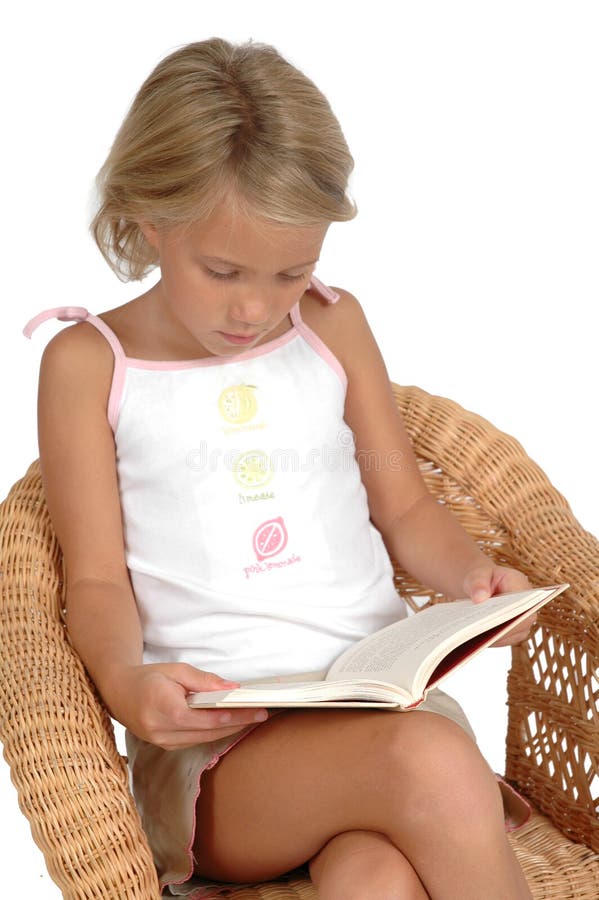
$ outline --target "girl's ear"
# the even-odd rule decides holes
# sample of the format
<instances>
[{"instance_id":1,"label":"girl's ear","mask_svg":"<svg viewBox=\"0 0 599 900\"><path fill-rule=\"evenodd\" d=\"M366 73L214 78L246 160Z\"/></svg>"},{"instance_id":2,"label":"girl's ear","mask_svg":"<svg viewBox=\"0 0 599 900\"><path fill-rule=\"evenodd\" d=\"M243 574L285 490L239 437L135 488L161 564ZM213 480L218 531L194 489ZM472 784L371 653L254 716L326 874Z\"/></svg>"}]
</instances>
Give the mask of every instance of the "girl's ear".
<instances>
[{"instance_id":1,"label":"girl's ear","mask_svg":"<svg viewBox=\"0 0 599 900\"><path fill-rule=\"evenodd\" d=\"M159 239L159 235L158 230L154 224L147 222L143 222L139 221L138 225L145 238L150 245L156 249L158 249Z\"/></svg>"}]
</instances>

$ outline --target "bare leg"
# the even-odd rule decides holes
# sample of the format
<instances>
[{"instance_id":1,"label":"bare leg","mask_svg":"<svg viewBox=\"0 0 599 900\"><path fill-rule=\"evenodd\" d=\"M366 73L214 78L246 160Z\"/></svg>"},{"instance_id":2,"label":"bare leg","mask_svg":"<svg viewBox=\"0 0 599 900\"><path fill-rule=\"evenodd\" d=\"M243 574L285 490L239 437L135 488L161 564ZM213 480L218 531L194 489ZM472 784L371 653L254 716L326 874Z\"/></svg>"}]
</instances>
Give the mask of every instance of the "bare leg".
<instances>
[{"instance_id":1,"label":"bare leg","mask_svg":"<svg viewBox=\"0 0 599 900\"><path fill-rule=\"evenodd\" d=\"M367 831L350 831L334 836L310 862L310 876L316 887L319 900L380 900L428 900L428 896L417 874L409 862L385 835Z\"/></svg>"},{"instance_id":2,"label":"bare leg","mask_svg":"<svg viewBox=\"0 0 599 900\"><path fill-rule=\"evenodd\" d=\"M505 835L501 798L494 776L472 740L453 721L430 712L403 713L353 710L300 710L278 714L250 734L203 777L197 813L198 835L194 849L199 873L222 881L266 881L316 857L331 839L345 832L374 832L385 836L410 864L431 900L530 900L531 895ZM342 856L329 855L328 879L337 867L340 878L343 873ZM363 885L356 885L356 896L367 897L371 871Z\"/></svg>"}]
</instances>

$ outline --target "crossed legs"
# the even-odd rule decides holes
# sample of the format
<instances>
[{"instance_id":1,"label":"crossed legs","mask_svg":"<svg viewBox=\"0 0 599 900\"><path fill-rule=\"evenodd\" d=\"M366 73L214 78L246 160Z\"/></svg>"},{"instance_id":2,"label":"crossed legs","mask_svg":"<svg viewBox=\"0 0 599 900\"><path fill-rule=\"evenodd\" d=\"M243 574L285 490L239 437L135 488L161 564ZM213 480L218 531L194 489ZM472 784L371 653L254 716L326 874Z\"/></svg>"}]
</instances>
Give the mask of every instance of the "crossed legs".
<instances>
[{"instance_id":1,"label":"crossed legs","mask_svg":"<svg viewBox=\"0 0 599 900\"><path fill-rule=\"evenodd\" d=\"M352 897L365 900L427 900L428 896L416 872L407 859L385 835L371 831L354 830L343 832L333 837L310 861L310 875L318 890L318 896L327 900L347 900Z\"/></svg>"},{"instance_id":2,"label":"crossed legs","mask_svg":"<svg viewBox=\"0 0 599 900\"><path fill-rule=\"evenodd\" d=\"M501 797L493 774L474 743L455 722L431 712L398 713L349 710L298 710L280 713L253 731L202 776L202 788L197 810L196 871L208 878L233 882L266 881L308 861L321 900L462 900L528 900L532 897L505 835Z\"/></svg>"}]
</instances>

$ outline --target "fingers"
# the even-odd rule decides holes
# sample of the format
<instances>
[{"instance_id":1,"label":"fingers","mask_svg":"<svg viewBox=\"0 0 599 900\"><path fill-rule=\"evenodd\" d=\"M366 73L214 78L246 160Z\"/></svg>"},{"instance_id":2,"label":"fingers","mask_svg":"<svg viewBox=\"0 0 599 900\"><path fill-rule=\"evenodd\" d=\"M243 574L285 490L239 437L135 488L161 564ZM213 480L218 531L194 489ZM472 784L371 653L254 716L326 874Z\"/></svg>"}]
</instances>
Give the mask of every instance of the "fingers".
<instances>
[{"instance_id":1,"label":"fingers","mask_svg":"<svg viewBox=\"0 0 599 900\"><path fill-rule=\"evenodd\" d=\"M538 622L536 614L529 619L524 620L515 628L504 635L491 645L495 647L510 646L522 643L530 638L531 632Z\"/></svg>"},{"instance_id":2,"label":"fingers","mask_svg":"<svg viewBox=\"0 0 599 900\"><path fill-rule=\"evenodd\" d=\"M268 710L253 709L217 710L188 710L191 714L191 721L182 723L176 728L168 727L162 730L155 731L151 742L167 750L180 749L198 744L215 741L234 734L252 725L257 726L269 718Z\"/></svg>"},{"instance_id":3,"label":"fingers","mask_svg":"<svg viewBox=\"0 0 599 900\"><path fill-rule=\"evenodd\" d=\"M265 709L250 709L246 714L251 716L251 721L257 721L255 722L265 721L268 717L268 711ZM232 721L233 717L233 712L226 710L219 710L218 720L220 724L226 724Z\"/></svg>"},{"instance_id":4,"label":"fingers","mask_svg":"<svg viewBox=\"0 0 599 900\"><path fill-rule=\"evenodd\" d=\"M240 686L239 682L226 679L216 673L199 669L189 664L183 663L160 663L153 664L155 669L160 671L168 677L175 680L186 688L189 692L201 691L233 689Z\"/></svg>"},{"instance_id":5,"label":"fingers","mask_svg":"<svg viewBox=\"0 0 599 900\"><path fill-rule=\"evenodd\" d=\"M505 566L497 565L490 561L486 564L478 565L469 571L463 581L465 594L475 603L479 603L498 593L505 593L529 590L531 585L526 575L518 570Z\"/></svg>"},{"instance_id":6,"label":"fingers","mask_svg":"<svg viewBox=\"0 0 599 900\"><path fill-rule=\"evenodd\" d=\"M206 673L183 664L150 664L133 668L131 681L126 692L128 699L128 706L120 720L137 736L164 749L173 749L213 741L232 734L252 724L256 725L268 718L267 709L246 708L234 709L192 709L188 706L186 698L190 690L208 690L222 688L225 681L213 673Z\"/></svg>"},{"instance_id":7,"label":"fingers","mask_svg":"<svg viewBox=\"0 0 599 900\"><path fill-rule=\"evenodd\" d=\"M184 706L178 706L170 716L174 731L180 732L191 731L195 732L221 729L225 727L243 727L248 724L264 721L268 718L268 710L261 708L238 708L226 709L222 708L208 709L191 709L185 702Z\"/></svg>"}]
</instances>

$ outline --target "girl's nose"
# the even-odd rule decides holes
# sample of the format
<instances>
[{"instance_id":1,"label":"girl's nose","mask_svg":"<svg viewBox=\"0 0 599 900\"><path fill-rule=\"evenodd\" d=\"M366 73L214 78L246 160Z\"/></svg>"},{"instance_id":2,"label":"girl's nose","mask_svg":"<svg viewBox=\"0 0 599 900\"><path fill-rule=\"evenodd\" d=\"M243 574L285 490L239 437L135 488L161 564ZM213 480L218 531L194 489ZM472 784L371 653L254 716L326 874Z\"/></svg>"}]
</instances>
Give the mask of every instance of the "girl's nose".
<instances>
[{"instance_id":1,"label":"girl's nose","mask_svg":"<svg viewBox=\"0 0 599 900\"><path fill-rule=\"evenodd\" d=\"M231 305L229 309L230 316L234 321L251 325L260 325L268 322L269 316L269 303L262 297L249 297L243 300L239 300Z\"/></svg>"}]
</instances>

